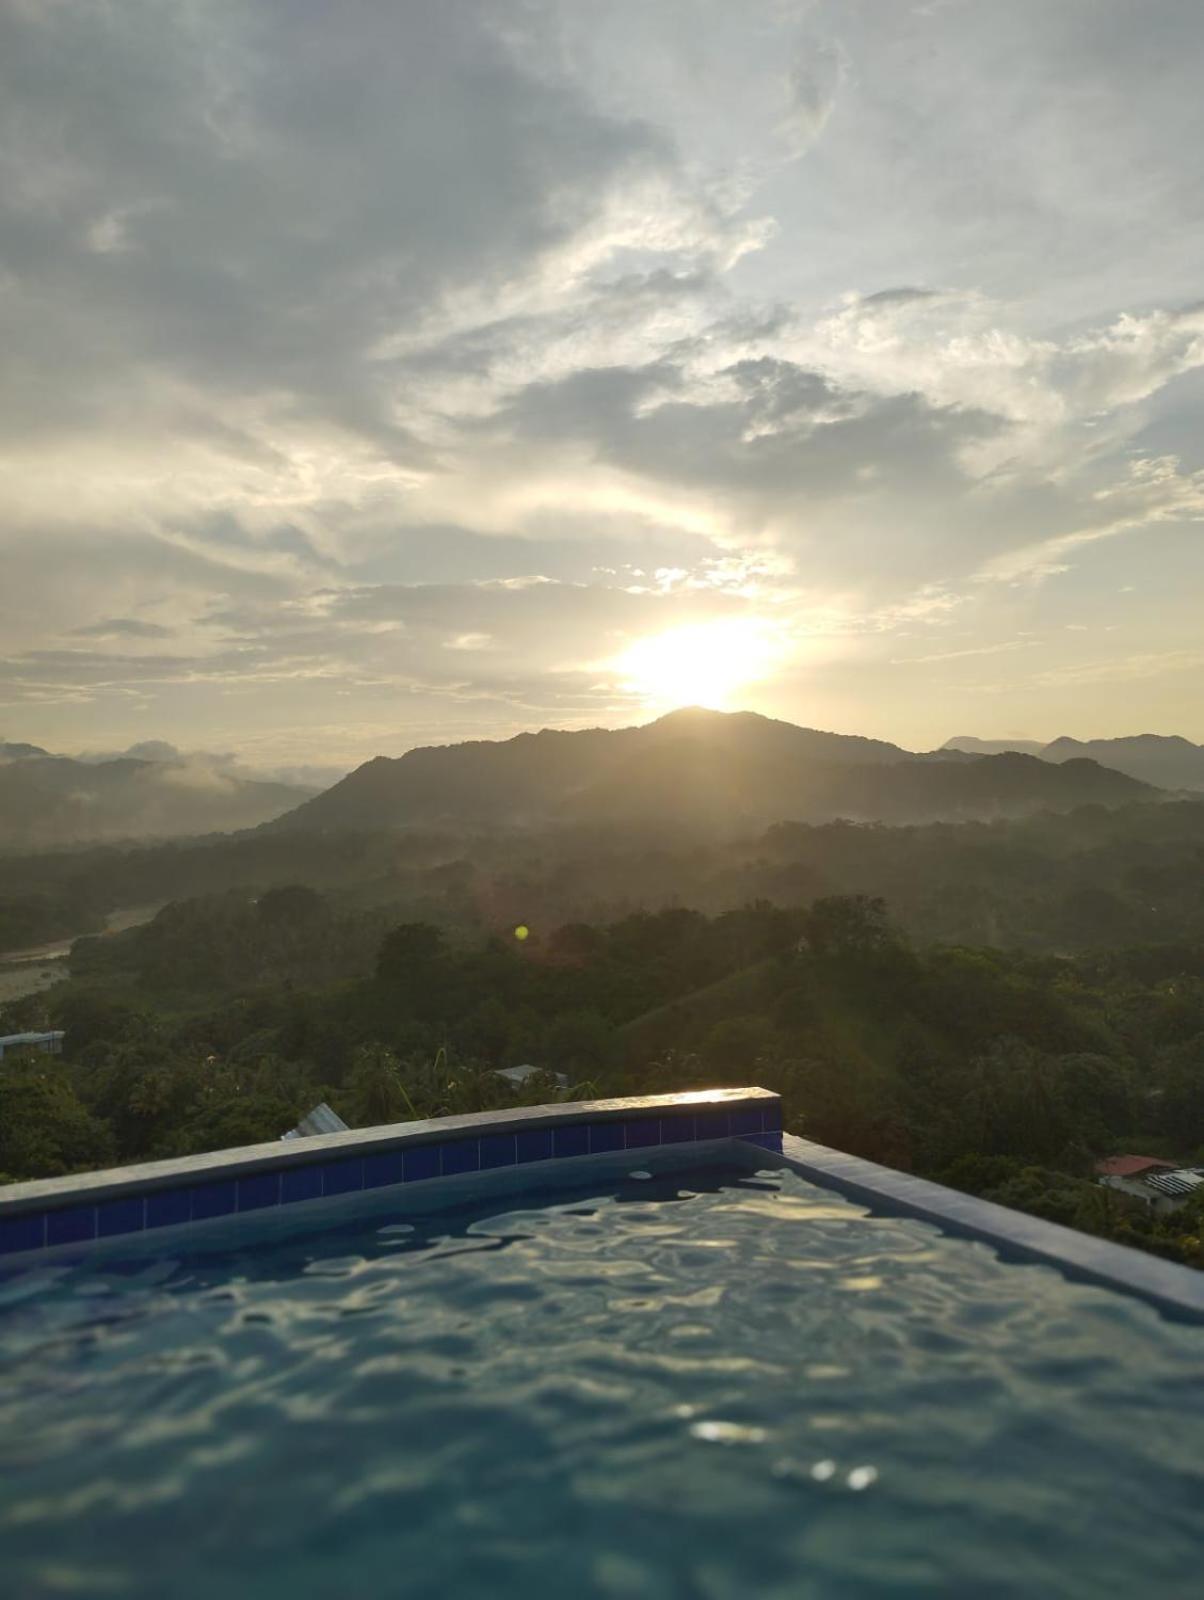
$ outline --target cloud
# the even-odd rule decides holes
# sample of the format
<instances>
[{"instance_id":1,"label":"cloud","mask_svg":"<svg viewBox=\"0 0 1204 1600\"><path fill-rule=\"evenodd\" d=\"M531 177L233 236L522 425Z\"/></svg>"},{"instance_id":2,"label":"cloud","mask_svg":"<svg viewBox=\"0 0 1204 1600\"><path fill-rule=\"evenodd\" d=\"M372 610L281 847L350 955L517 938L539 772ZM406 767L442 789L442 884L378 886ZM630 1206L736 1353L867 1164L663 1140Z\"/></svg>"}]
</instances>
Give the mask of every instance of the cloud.
<instances>
[{"instance_id":1,"label":"cloud","mask_svg":"<svg viewBox=\"0 0 1204 1600\"><path fill-rule=\"evenodd\" d=\"M346 773L346 767L317 764L249 765L239 753L202 750L182 750L168 741L154 739L139 741L122 750L87 750L75 753L73 759L91 765L119 760L131 760L154 763L164 769L157 780L172 787L215 793L231 793L237 781L276 781L302 787L324 788L330 786Z\"/></svg>"},{"instance_id":2,"label":"cloud","mask_svg":"<svg viewBox=\"0 0 1204 1600\"><path fill-rule=\"evenodd\" d=\"M368 353L399 321L423 316L455 293L505 281L562 251L612 184L658 171L667 158L653 130L604 118L526 74L488 21L488 7L357 6L354 27L317 7L296 8L266 0L253 16L233 5L165 8L136 0L126 8L92 11L60 6L6 11L7 164L25 179L9 189L5 220L21 311L72 295L88 312L82 351L93 387L116 381L122 366L151 385L165 366L176 380L243 394L283 389L289 408L366 434L405 455L407 439ZM120 261L89 239L117 211L123 220ZM26 324L19 351L54 334L44 316ZM112 91L101 97L83 91L98 80ZM44 272L49 249L56 251L49 283Z\"/></svg>"},{"instance_id":3,"label":"cloud","mask_svg":"<svg viewBox=\"0 0 1204 1600\"><path fill-rule=\"evenodd\" d=\"M1083 685L1126 683L1134 679L1148 679L1198 670L1204 666L1204 650L1149 651L1077 664L1035 675L1032 681L1036 687L1058 686L1066 684Z\"/></svg>"},{"instance_id":4,"label":"cloud","mask_svg":"<svg viewBox=\"0 0 1204 1600\"><path fill-rule=\"evenodd\" d=\"M1096 490L1076 508L1078 515L1067 531L1054 533L1040 541L1020 545L995 556L984 564L977 576L986 581L1010 583L1033 582L1067 571L1086 546L1139 529L1149 530L1164 522L1204 522L1204 472L1185 474L1176 458L1164 457L1129 461L1124 475Z\"/></svg>"},{"instance_id":5,"label":"cloud","mask_svg":"<svg viewBox=\"0 0 1204 1600\"><path fill-rule=\"evenodd\" d=\"M158 639L170 637L170 630L158 624L132 618L110 618L72 630L75 636L89 638L113 638L120 637Z\"/></svg>"},{"instance_id":6,"label":"cloud","mask_svg":"<svg viewBox=\"0 0 1204 1600\"><path fill-rule=\"evenodd\" d=\"M162 762L174 762L185 758L182 752L174 745L164 740L148 740L135 743L121 751L89 751L78 753L76 759L93 763L121 759L127 759ZM213 760L223 759L214 757Z\"/></svg>"},{"instance_id":7,"label":"cloud","mask_svg":"<svg viewBox=\"0 0 1204 1600\"><path fill-rule=\"evenodd\" d=\"M698 374L664 361L637 369L614 367L578 371L569 378L532 384L506 401L488 424L505 437L582 445L596 458L631 473L701 491L727 490L759 505L766 516L779 507L790 513L792 497L814 501L863 489L869 474L898 488L920 474L961 477L955 456L958 445L1000 429L1002 422L982 412L939 407L914 394L878 394L835 386L819 371L763 355Z\"/></svg>"},{"instance_id":8,"label":"cloud","mask_svg":"<svg viewBox=\"0 0 1204 1600\"><path fill-rule=\"evenodd\" d=\"M892 665L911 665L930 664L979 656L1009 653L1016 650L1034 648L1036 641L1030 640L1013 640L1000 643L931 653L924 655L892 659Z\"/></svg>"},{"instance_id":9,"label":"cloud","mask_svg":"<svg viewBox=\"0 0 1204 1600\"><path fill-rule=\"evenodd\" d=\"M361 0L86 7L0 2L0 560L0 703L33 741L78 749L98 718L115 748L160 731L185 748L271 745L271 764L307 761L315 739L377 739L510 729L531 720L613 719L639 709L600 667L636 637L753 612L786 629L812 667L822 638L849 686L868 660L922 659L953 676L963 650L948 634L972 615L1002 672L1039 593L1069 594L1093 627L1135 569L1168 575L1140 625L1157 634L1195 577L1189 532L1204 510L1193 444L1204 422L1204 234L1184 221L1200 215L1199 8L1187 0L869 7L838 0L619 0L599 8L564 0ZM850 687L834 697L828 721L861 714Z\"/></svg>"},{"instance_id":10,"label":"cloud","mask_svg":"<svg viewBox=\"0 0 1204 1600\"><path fill-rule=\"evenodd\" d=\"M801 49L789 76L790 106L782 125L791 155L802 155L822 133L834 109L847 65L845 57L837 45L830 41L810 40Z\"/></svg>"}]
</instances>

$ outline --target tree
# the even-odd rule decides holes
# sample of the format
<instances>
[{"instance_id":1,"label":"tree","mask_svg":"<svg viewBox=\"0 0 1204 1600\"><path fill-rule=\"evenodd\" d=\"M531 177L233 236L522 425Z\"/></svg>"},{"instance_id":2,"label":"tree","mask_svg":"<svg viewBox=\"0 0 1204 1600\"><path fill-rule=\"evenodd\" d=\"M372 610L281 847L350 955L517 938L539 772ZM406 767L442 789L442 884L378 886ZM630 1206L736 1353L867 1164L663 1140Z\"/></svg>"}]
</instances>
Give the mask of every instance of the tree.
<instances>
[{"instance_id":1,"label":"tree","mask_svg":"<svg viewBox=\"0 0 1204 1600\"><path fill-rule=\"evenodd\" d=\"M546 1029L545 1054L551 1070L573 1075L596 1073L607 1061L611 1049L612 1029L598 1012L589 1009L556 1014Z\"/></svg>"},{"instance_id":2,"label":"tree","mask_svg":"<svg viewBox=\"0 0 1204 1600\"><path fill-rule=\"evenodd\" d=\"M1204 1142L1204 1032L1195 1038L1163 1052L1158 1062L1158 1072L1162 1088L1159 1105L1159 1120L1163 1129L1186 1144L1194 1145Z\"/></svg>"},{"instance_id":3,"label":"tree","mask_svg":"<svg viewBox=\"0 0 1204 1600\"><path fill-rule=\"evenodd\" d=\"M805 920L803 935L808 948L818 957L835 959L865 956L898 943L898 936L889 919L885 900L863 895L823 897L812 904Z\"/></svg>"},{"instance_id":4,"label":"tree","mask_svg":"<svg viewBox=\"0 0 1204 1600\"><path fill-rule=\"evenodd\" d=\"M369 1043L356 1050L344 1089L339 1098L349 1122L356 1126L370 1126L417 1118L419 1114L402 1081L400 1065L393 1053L379 1043Z\"/></svg>"},{"instance_id":5,"label":"tree","mask_svg":"<svg viewBox=\"0 0 1204 1600\"><path fill-rule=\"evenodd\" d=\"M83 1105L68 1080L62 1064L39 1058L5 1060L0 1075L0 1172L15 1180L54 1177L75 1171L100 1168L114 1161L114 1140L106 1124Z\"/></svg>"},{"instance_id":6,"label":"tree","mask_svg":"<svg viewBox=\"0 0 1204 1600\"><path fill-rule=\"evenodd\" d=\"M108 989L80 988L65 996L58 1008L58 1026L66 1030L66 1050L77 1056L93 1044L105 1044L124 1036L134 1027L144 1025L144 1013L131 1001L112 994Z\"/></svg>"},{"instance_id":7,"label":"tree","mask_svg":"<svg viewBox=\"0 0 1204 1600\"><path fill-rule=\"evenodd\" d=\"M267 889L259 898L256 909L260 920L272 926L294 927L322 919L328 914L328 903L323 895L306 885L294 884Z\"/></svg>"},{"instance_id":8,"label":"tree","mask_svg":"<svg viewBox=\"0 0 1204 1600\"><path fill-rule=\"evenodd\" d=\"M702 1043L701 1056L704 1063L721 1081L742 1084L749 1082L763 1056L771 1056L775 1050L776 1036L771 1023L761 1015L743 1015L722 1019L709 1029Z\"/></svg>"}]
</instances>

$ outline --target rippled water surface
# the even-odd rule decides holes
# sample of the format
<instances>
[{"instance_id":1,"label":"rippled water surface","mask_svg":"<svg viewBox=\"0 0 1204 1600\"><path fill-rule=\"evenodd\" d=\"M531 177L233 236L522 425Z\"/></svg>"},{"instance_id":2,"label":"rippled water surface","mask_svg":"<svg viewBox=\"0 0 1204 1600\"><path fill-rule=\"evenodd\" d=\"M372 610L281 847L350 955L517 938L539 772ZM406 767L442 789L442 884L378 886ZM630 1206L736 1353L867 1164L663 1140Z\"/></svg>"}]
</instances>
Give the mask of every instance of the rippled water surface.
<instances>
[{"instance_id":1,"label":"rippled water surface","mask_svg":"<svg viewBox=\"0 0 1204 1600\"><path fill-rule=\"evenodd\" d=\"M86 1262L0 1280L0 1553L7 1600L56 1595L132 1595L160 1600L399 1596L647 1597L668 1600L750 1597L1198 1595L1204 1570L1204 1329L1169 1323L1148 1307L903 1219L876 1217L787 1173L730 1170L605 1179L605 1188L490 1201L427 1217L377 1211L300 1238L188 1245L187 1256Z\"/></svg>"}]
</instances>

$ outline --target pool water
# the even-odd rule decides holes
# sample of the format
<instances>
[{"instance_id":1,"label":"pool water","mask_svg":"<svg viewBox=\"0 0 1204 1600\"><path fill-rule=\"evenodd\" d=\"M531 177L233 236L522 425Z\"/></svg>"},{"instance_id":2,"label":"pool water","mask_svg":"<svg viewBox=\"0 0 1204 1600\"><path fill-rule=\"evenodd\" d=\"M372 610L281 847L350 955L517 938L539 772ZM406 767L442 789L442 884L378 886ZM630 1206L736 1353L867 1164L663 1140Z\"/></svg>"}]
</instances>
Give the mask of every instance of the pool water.
<instances>
[{"instance_id":1,"label":"pool water","mask_svg":"<svg viewBox=\"0 0 1204 1600\"><path fill-rule=\"evenodd\" d=\"M652 1171L579 1175L577 1189L489 1198L430 1215L381 1204L280 1238L194 1237L169 1258L134 1252L0 1278L0 1547L7 1600L62 1594L255 1600L397 1596L648 1597L657 1600L902 1596L1195 1595L1204 1566L1204 1328L1169 1322L1139 1300L1065 1280L1054 1268L1001 1262L992 1250L906 1218L878 1216L778 1168Z\"/></svg>"}]
</instances>

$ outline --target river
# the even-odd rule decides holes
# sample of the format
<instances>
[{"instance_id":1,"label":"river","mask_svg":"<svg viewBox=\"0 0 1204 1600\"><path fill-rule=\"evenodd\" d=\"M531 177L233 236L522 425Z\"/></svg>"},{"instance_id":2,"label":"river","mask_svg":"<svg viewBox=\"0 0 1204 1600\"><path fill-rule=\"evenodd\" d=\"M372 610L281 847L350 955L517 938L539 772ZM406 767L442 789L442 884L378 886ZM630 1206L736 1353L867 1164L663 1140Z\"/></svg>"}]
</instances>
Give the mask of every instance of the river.
<instances>
[{"instance_id":1,"label":"river","mask_svg":"<svg viewBox=\"0 0 1204 1600\"><path fill-rule=\"evenodd\" d=\"M80 934L71 938L7 953L0 957L0 1003L44 991L69 976L69 955L76 938L87 936ZM162 906L156 905L117 908L107 915L102 935L118 933L150 921Z\"/></svg>"}]
</instances>

